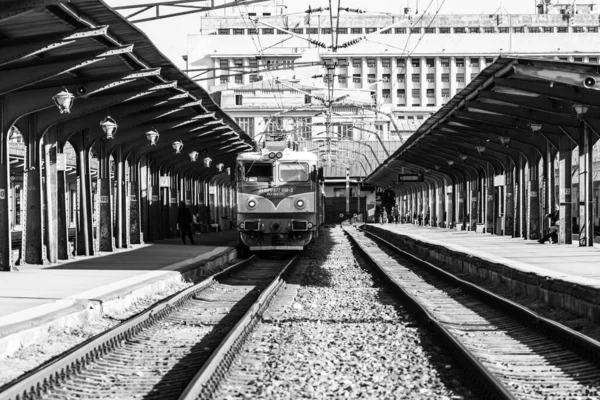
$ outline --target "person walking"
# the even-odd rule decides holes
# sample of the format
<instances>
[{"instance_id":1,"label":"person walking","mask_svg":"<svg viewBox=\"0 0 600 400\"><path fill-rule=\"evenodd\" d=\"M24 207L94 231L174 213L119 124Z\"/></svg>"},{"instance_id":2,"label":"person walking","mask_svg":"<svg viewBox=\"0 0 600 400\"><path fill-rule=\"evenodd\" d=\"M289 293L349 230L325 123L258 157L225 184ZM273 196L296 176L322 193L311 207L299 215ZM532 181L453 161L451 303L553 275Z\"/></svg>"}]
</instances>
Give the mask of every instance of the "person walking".
<instances>
[{"instance_id":1,"label":"person walking","mask_svg":"<svg viewBox=\"0 0 600 400\"><path fill-rule=\"evenodd\" d=\"M558 204L554 204L554 211L546 215L546 218L550 218L550 226L547 234L537 241L541 244L544 244L547 240L552 239L552 243L554 244L558 243L559 219L559 212L560 208Z\"/></svg>"},{"instance_id":2,"label":"person walking","mask_svg":"<svg viewBox=\"0 0 600 400\"><path fill-rule=\"evenodd\" d=\"M185 202L181 201L179 205L178 216L177 222L179 226L181 236L183 244L186 244L186 235L188 236L192 245L196 244L195 243L192 231L191 226L193 222L192 215L190 209L186 207Z\"/></svg>"}]
</instances>

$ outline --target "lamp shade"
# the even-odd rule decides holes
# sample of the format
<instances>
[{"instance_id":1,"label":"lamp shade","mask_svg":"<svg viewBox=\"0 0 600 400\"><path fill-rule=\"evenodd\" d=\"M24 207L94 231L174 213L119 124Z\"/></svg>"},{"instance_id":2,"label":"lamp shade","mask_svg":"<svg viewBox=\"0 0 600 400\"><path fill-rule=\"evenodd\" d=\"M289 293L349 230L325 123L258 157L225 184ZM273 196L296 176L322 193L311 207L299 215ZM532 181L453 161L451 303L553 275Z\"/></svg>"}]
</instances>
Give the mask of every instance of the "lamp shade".
<instances>
[{"instance_id":1,"label":"lamp shade","mask_svg":"<svg viewBox=\"0 0 600 400\"><path fill-rule=\"evenodd\" d=\"M159 134L157 130L153 129L145 133L148 140L152 146L155 145L158 140L160 135Z\"/></svg>"},{"instance_id":2,"label":"lamp shade","mask_svg":"<svg viewBox=\"0 0 600 400\"><path fill-rule=\"evenodd\" d=\"M203 160L205 167L210 167L211 163L212 163L212 159L209 157L204 158Z\"/></svg>"},{"instance_id":3,"label":"lamp shade","mask_svg":"<svg viewBox=\"0 0 600 400\"><path fill-rule=\"evenodd\" d=\"M480 154L484 152L486 149L486 147L482 145L476 145L475 147L476 151Z\"/></svg>"},{"instance_id":4,"label":"lamp shade","mask_svg":"<svg viewBox=\"0 0 600 400\"><path fill-rule=\"evenodd\" d=\"M452 166L454 163L454 161L452 160L448 160L446 161L449 166Z\"/></svg>"},{"instance_id":5,"label":"lamp shade","mask_svg":"<svg viewBox=\"0 0 600 400\"><path fill-rule=\"evenodd\" d=\"M463 161L464 161L469 157L465 154L459 153L459 158Z\"/></svg>"},{"instance_id":6,"label":"lamp shade","mask_svg":"<svg viewBox=\"0 0 600 400\"><path fill-rule=\"evenodd\" d=\"M58 109L61 114L70 113L70 111L74 101L74 95L70 93L67 89L63 88L62 91L53 96L53 100Z\"/></svg>"},{"instance_id":7,"label":"lamp shade","mask_svg":"<svg viewBox=\"0 0 600 400\"><path fill-rule=\"evenodd\" d=\"M582 115L587 113L589 107L588 105L580 104L577 104L573 105L573 108L577 114L578 115Z\"/></svg>"},{"instance_id":8,"label":"lamp shade","mask_svg":"<svg viewBox=\"0 0 600 400\"><path fill-rule=\"evenodd\" d=\"M220 163L216 165L218 171L221 172L223 171L224 165L223 163Z\"/></svg>"},{"instance_id":9,"label":"lamp shade","mask_svg":"<svg viewBox=\"0 0 600 400\"><path fill-rule=\"evenodd\" d=\"M509 137L500 136L499 139L502 145L507 146L508 146L511 140L511 138Z\"/></svg>"},{"instance_id":10,"label":"lamp shade","mask_svg":"<svg viewBox=\"0 0 600 400\"><path fill-rule=\"evenodd\" d=\"M115 120L109 116L105 117L100 123L101 128L105 134L105 138L108 139L113 139L116 133L118 126Z\"/></svg>"},{"instance_id":11,"label":"lamp shade","mask_svg":"<svg viewBox=\"0 0 600 400\"><path fill-rule=\"evenodd\" d=\"M175 154L180 154L183 147L183 142L179 140L178 140L172 143L172 145L173 149L175 150Z\"/></svg>"},{"instance_id":12,"label":"lamp shade","mask_svg":"<svg viewBox=\"0 0 600 400\"><path fill-rule=\"evenodd\" d=\"M196 162L197 159L199 154L197 151L193 151L188 154L190 158L191 162Z\"/></svg>"},{"instance_id":13,"label":"lamp shade","mask_svg":"<svg viewBox=\"0 0 600 400\"><path fill-rule=\"evenodd\" d=\"M533 133L540 131L538 130L541 130L542 124L536 123L530 123L529 125Z\"/></svg>"}]
</instances>

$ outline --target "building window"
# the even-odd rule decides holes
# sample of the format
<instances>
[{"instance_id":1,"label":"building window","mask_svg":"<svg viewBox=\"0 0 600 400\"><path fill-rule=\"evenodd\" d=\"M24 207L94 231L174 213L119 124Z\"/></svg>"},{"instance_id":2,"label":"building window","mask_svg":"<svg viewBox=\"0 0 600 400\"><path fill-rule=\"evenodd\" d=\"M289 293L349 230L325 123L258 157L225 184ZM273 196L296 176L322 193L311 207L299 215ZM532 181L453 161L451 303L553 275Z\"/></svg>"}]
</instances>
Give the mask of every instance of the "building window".
<instances>
[{"instance_id":1,"label":"building window","mask_svg":"<svg viewBox=\"0 0 600 400\"><path fill-rule=\"evenodd\" d=\"M435 96L434 89L427 89L426 94L427 97L430 98L434 98Z\"/></svg>"},{"instance_id":2,"label":"building window","mask_svg":"<svg viewBox=\"0 0 600 400\"><path fill-rule=\"evenodd\" d=\"M442 34L450 34L451 32L451 28L447 27L440 27L439 29L439 33Z\"/></svg>"},{"instance_id":3,"label":"building window","mask_svg":"<svg viewBox=\"0 0 600 400\"><path fill-rule=\"evenodd\" d=\"M407 33L407 29L405 28L395 28L394 30L395 34L405 34Z\"/></svg>"},{"instance_id":4,"label":"building window","mask_svg":"<svg viewBox=\"0 0 600 400\"><path fill-rule=\"evenodd\" d=\"M236 117L235 120L239 127L247 134L252 138L254 138L254 118L252 117Z\"/></svg>"},{"instance_id":5,"label":"building window","mask_svg":"<svg viewBox=\"0 0 600 400\"><path fill-rule=\"evenodd\" d=\"M351 34L362 34L362 28L351 28Z\"/></svg>"},{"instance_id":6,"label":"building window","mask_svg":"<svg viewBox=\"0 0 600 400\"><path fill-rule=\"evenodd\" d=\"M362 68L362 60L360 59L352 59L352 64L353 68Z\"/></svg>"},{"instance_id":7,"label":"building window","mask_svg":"<svg viewBox=\"0 0 600 400\"><path fill-rule=\"evenodd\" d=\"M557 33L568 33L568 27L557 27Z\"/></svg>"},{"instance_id":8,"label":"building window","mask_svg":"<svg viewBox=\"0 0 600 400\"><path fill-rule=\"evenodd\" d=\"M253 58L250 58L249 61L249 66L252 68L256 68L258 67L258 63L257 59Z\"/></svg>"},{"instance_id":9,"label":"building window","mask_svg":"<svg viewBox=\"0 0 600 400\"><path fill-rule=\"evenodd\" d=\"M573 28L573 33L583 33L584 31L583 27L573 27L572 30Z\"/></svg>"},{"instance_id":10,"label":"building window","mask_svg":"<svg viewBox=\"0 0 600 400\"><path fill-rule=\"evenodd\" d=\"M310 95L306 94L305 93L304 100L304 104L311 104L312 100L311 101L312 97Z\"/></svg>"},{"instance_id":11,"label":"building window","mask_svg":"<svg viewBox=\"0 0 600 400\"><path fill-rule=\"evenodd\" d=\"M341 139L352 139L353 137L353 126L348 124L337 125L338 137Z\"/></svg>"},{"instance_id":12,"label":"building window","mask_svg":"<svg viewBox=\"0 0 600 400\"><path fill-rule=\"evenodd\" d=\"M368 74L368 83L374 83L376 80L376 75L374 74Z\"/></svg>"},{"instance_id":13,"label":"building window","mask_svg":"<svg viewBox=\"0 0 600 400\"><path fill-rule=\"evenodd\" d=\"M419 89L412 89L412 97L415 98L420 98L421 90Z\"/></svg>"},{"instance_id":14,"label":"building window","mask_svg":"<svg viewBox=\"0 0 600 400\"><path fill-rule=\"evenodd\" d=\"M485 63L488 64L488 65L493 63L494 62L494 58L485 58Z\"/></svg>"},{"instance_id":15,"label":"building window","mask_svg":"<svg viewBox=\"0 0 600 400\"><path fill-rule=\"evenodd\" d=\"M241 75L235 75L235 84L242 84L243 82L243 76Z\"/></svg>"},{"instance_id":16,"label":"building window","mask_svg":"<svg viewBox=\"0 0 600 400\"><path fill-rule=\"evenodd\" d=\"M391 34L392 30L391 32L391 28L389 28L380 32L382 34Z\"/></svg>"},{"instance_id":17,"label":"building window","mask_svg":"<svg viewBox=\"0 0 600 400\"><path fill-rule=\"evenodd\" d=\"M254 74L252 74L249 76L249 80L252 84L252 82L258 82L259 80L259 76Z\"/></svg>"},{"instance_id":18,"label":"building window","mask_svg":"<svg viewBox=\"0 0 600 400\"><path fill-rule=\"evenodd\" d=\"M391 64L391 59L389 58L383 58L381 59L382 67L385 68L390 68Z\"/></svg>"},{"instance_id":19,"label":"building window","mask_svg":"<svg viewBox=\"0 0 600 400\"><path fill-rule=\"evenodd\" d=\"M286 34L288 33L282 30L278 29L277 29L276 33L279 35Z\"/></svg>"},{"instance_id":20,"label":"building window","mask_svg":"<svg viewBox=\"0 0 600 400\"><path fill-rule=\"evenodd\" d=\"M544 27L542 28L543 32L544 33L553 33L554 31L554 27Z\"/></svg>"},{"instance_id":21,"label":"building window","mask_svg":"<svg viewBox=\"0 0 600 400\"><path fill-rule=\"evenodd\" d=\"M493 27L484 27L484 33L495 33L495 28Z\"/></svg>"},{"instance_id":22,"label":"building window","mask_svg":"<svg viewBox=\"0 0 600 400\"><path fill-rule=\"evenodd\" d=\"M501 33L509 33L509 27L498 27L498 32Z\"/></svg>"},{"instance_id":23,"label":"building window","mask_svg":"<svg viewBox=\"0 0 600 400\"><path fill-rule=\"evenodd\" d=\"M397 97L400 98L404 98L405 96L405 89L397 89Z\"/></svg>"},{"instance_id":24,"label":"building window","mask_svg":"<svg viewBox=\"0 0 600 400\"><path fill-rule=\"evenodd\" d=\"M238 105L243 105L243 95L235 95L235 104Z\"/></svg>"},{"instance_id":25,"label":"building window","mask_svg":"<svg viewBox=\"0 0 600 400\"><path fill-rule=\"evenodd\" d=\"M472 57L471 59L470 57L470 66L473 67L479 67L479 58Z\"/></svg>"},{"instance_id":26,"label":"building window","mask_svg":"<svg viewBox=\"0 0 600 400\"><path fill-rule=\"evenodd\" d=\"M441 81L446 83L450 81L449 74L450 73L442 73L441 77Z\"/></svg>"},{"instance_id":27,"label":"building window","mask_svg":"<svg viewBox=\"0 0 600 400\"><path fill-rule=\"evenodd\" d=\"M221 35L229 35L230 33L230 29L223 28L219 28L221 29L218 29L218 34Z\"/></svg>"},{"instance_id":28,"label":"building window","mask_svg":"<svg viewBox=\"0 0 600 400\"><path fill-rule=\"evenodd\" d=\"M308 35L317 35L318 33L318 28L307 28L306 30Z\"/></svg>"},{"instance_id":29,"label":"building window","mask_svg":"<svg viewBox=\"0 0 600 400\"><path fill-rule=\"evenodd\" d=\"M456 67L463 67L465 66L465 62L464 58L457 58L455 59L456 65Z\"/></svg>"},{"instance_id":30,"label":"building window","mask_svg":"<svg viewBox=\"0 0 600 400\"><path fill-rule=\"evenodd\" d=\"M365 33L368 34L375 32L378 29L376 28L365 28Z\"/></svg>"},{"instance_id":31,"label":"building window","mask_svg":"<svg viewBox=\"0 0 600 400\"><path fill-rule=\"evenodd\" d=\"M513 33L524 33L524 27L514 27L513 29Z\"/></svg>"},{"instance_id":32,"label":"building window","mask_svg":"<svg viewBox=\"0 0 600 400\"><path fill-rule=\"evenodd\" d=\"M435 63L435 62L434 58L426 58L426 64L428 68L433 68Z\"/></svg>"},{"instance_id":33,"label":"building window","mask_svg":"<svg viewBox=\"0 0 600 400\"><path fill-rule=\"evenodd\" d=\"M262 28L262 33L266 35L267 34L271 35L274 34L274 29L272 28Z\"/></svg>"},{"instance_id":34,"label":"building window","mask_svg":"<svg viewBox=\"0 0 600 400\"><path fill-rule=\"evenodd\" d=\"M590 57L589 59L589 63L598 63L598 58L596 57Z\"/></svg>"},{"instance_id":35,"label":"building window","mask_svg":"<svg viewBox=\"0 0 600 400\"><path fill-rule=\"evenodd\" d=\"M353 83L361 83L361 74L353 74Z\"/></svg>"},{"instance_id":36,"label":"building window","mask_svg":"<svg viewBox=\"0 0 600 400\"><path fill-rule=\"evenodd\" d=\"M220 78L220 84L227 84L229 81L229 79L227 75L221 75Z\"/></svg>"},{"instance_id":37,"label":"building window","mask_svg":"<svg viewBox=\"0 0 600 400\"><path fill-rule=\"evenodd\" d=\"M225 59L221 59L219 63L220 70L221 69L228 70L229 68L229 60Z\"/></svg>"},{"instance_id":38,"label":"building window","mask_svg":"<svg viewBox=\"0 0 600 400\"><path fill-rule=\"evenodd\" d=\"M382 77L383 82L390 82L391 78L391 75L389 74L383 74Z\"/></svg>"},{"instance_id":39,"label":"building window","mask_svg":"<svg viewBox=\"0 0 600 400\"><path fill-rule=\"evenodd\" d=\"M367 67L370 68L375 68L376 64L376 62L374 58L367 58Z\"/></svg>"},{"instance_id":40,"label":"building window","mask_svg":"<svg viewBox=\"0 0 600 400\"><path fill-rule=\"evenodd\" d=\"M480 73L471 73L470 78L472 80L476 78L479 74Z\"/></svg>"},{"instance_id":41,"label":"building window","mask_svg":"<svg viewBox=\"0 0 600 400\"><path fill-rule=\"evenodd\" d=\"M442 88L441 94L442 98L446 98L450 97L450 89L448 88Z\"/></svg>"},{"instance_id":42,"label":"building window","mask_svg":"<svg viewBox=\"0 0 600 400\"><path fill-rule=\"evenodd\" d=\"M233 31L233 35L244 35L244 29L235 29L234 27Z\"/></svg>"},{"instance_id":43,"label":"building window","mask_svg":"<svg viewBox=\"0 0 600 400\"><path fill-rule=\"evenodd\" d=\"M462 82L463 84L465 80L465 76L464 73L457 73L456 76L456 81L458 82Z\"/></svg>"},{"instance_id":44,"label":"building window","mask_svg":"<svg viewBox=\"0 0 600 400\"><path fill-rule=\"evenodd\" d=\"M411 81L415 83L419 83L420 81L420 74L412 74L411 79Z\"/></svg>"},{"instance_id":45,"label":"building window","mask_svg":"<svg viewBox=\"0 0 600 400\"><path fill-rule=\"evenodd\" d=\"M416 58L412 58L411 60L411 64L413 68L420 68L420 59Z\"/></svg>"},{"instance_id":46,"label":"building window","mask_svg":"<svg viewBox=\"0 0 600 400\"><path fill-rule=\"evenodd\" d=\"M405 74L397 74L397 81L401 83L405 82Z\"/></svg>"},{"instance_id":47,"label":"building window","mask_svg":"<svg viewBox=\"0 0 600 400\"><path fill-rule=\"evenodd\" d=\"M338 77L338 82L341 84L346 84L347 82L347 77L344 75Z\"/></svg>"},{"instance_id":48,"label":"building window","mask_svg":"<svg viewBox=\"0 0 600 400\"><path fill-rule=\"evenodd\" d=\"M397 58L396 61L396 65L400 67L404 67L405 66L406 60L402 58Z\"/></svg>"},{"instance_id":49,"label":"building window","mask_svg":"<svg viewBox=\"0 0 600 400\"><path fill-rule=\"evenodd\" d=\"M434 82L435 78L433 73L428 73L426 76L426 81L432 83L430 82Z\"/></svg>"},{"instance_id":50,"label":"building window","mask_svg":"<svg viewBox=\"0 0 600 400\"><path fill-rule=\"evenodd\" d=\"M596 26L592 27L587 27L587 32L592 33L597 33L598 31L598 27Z\"/></svg>"},{"instance_id":51,"label":"building window","mask_svg":"<svg viewBox=\"0 0 600 400\"><path fill-rule=\"evenodd\" d=\"M576 62L583 62L583 58L581 57L574 57L573 61Z\"/></svg>"},{"instance_id":52,"label":"building window","mask_svg":"<svg viewBox=\"0 0 600 400\"><path fill-rule=\"evenodd\" d=\"M391 93L390 89L383 89L382 92L382 97L385 98L390 98L390 91Z\"/></svg>"},{"instance_id":53,"label":"building window","mask_svg":"<svg viewBox=\"0 0 600 400\"><path fill-rule=\"evenodd\" d=\"M448 58L441 58L441 66L447 68L450 66L450 59Z\"/></svg>"},{"instance_id":54,"label":"building window","mask_svg":"<svg viewBox=\"0 0 600 400\"><path fill-rule=\"evenodd\" d=\"M321 34L330 34L332 33L332 29L330 28L322 28L321 32L323 33Z\"/></svg>"},{"instance_id":55,"label":"building window","mask_svg":"<svg viewBox=\"0 0 600 400\"><path fill-rule=\"evenodd\" d=\"M338 34L348 34L348 28L338 28L337 31Z\"/></svg>"},{"instance_id":56,"label":"building window","mask_svg":"<svg viewBox=\"0 0 600 400\"><path fill-rule=\"evenodd\" d=\"M455 27L454 29L454 33L466 33L466 28L462 27Z\"/></svg>"},{"instance_id":57,"label":"building window","mask_svg":"<svg viewBox=\"0 0 600 400\"><path fill-rule=\"evenodd\" d=\"M416 27L414 28L410 28L410 33L413 34L420 34L421 32L421 28Z\"/></svg>"},{"instance_id":58,"label":"building window","mask_svg":"<svg viewBox=\"0 0 600 400\"><path fill-rule=\"evenodd\" d=\"M258 29L256 28L248 28L248 34L251 35L257 35L258 33Z\"/></svg>"},{"instance_id":59,"label":"building window","mask_svg":"<svg viewBox=\"0 0 600 400\"><path fill-rule=\"evenodd\" d=\"M541 32L541 28L539 27L529 27L528 29L528 33L539 33Z\"/></svg>"},{"instance_id":60,"label":"building window","mask_svg":"<svg viewBox=\"0 0 600 400\"><path fill-rule=\"evenodd\" d=\"M294 119L295 124L297 129L297 134L305 140L311 140L312 136L312 126L311 128L312 121L312 117L300 117Z\"/></svg>"},{"instance_id":61,"label":"building window","mask_svg":"<svg viewBox=\"0 0 600 400\"><path fill-rule=\"evenodd\" d=\"M478 27L470 27L469 29L469 33L480 33L480 28Z\"/></svg>"},{"instance_id":62,"label":"building window","mask_svg":"<svg viewBox=\"0 0 600 400\"><path fill-rule=\"evenodd\" d=\"M302 28L295 28L291 29L292 32L296 34L302 34L304 33L304 29Z\"/></svg>"},{"instance_id":63,"label":"building window","mask_svg":"<svg viewBox=\"0 0 600 400\"><path fill-rule=\"evenodd\" d=\"M436 28L430 27L426 28L425 29L425 33L428 34L435 34L436 32Z\"/></svg>"}]
</instances>

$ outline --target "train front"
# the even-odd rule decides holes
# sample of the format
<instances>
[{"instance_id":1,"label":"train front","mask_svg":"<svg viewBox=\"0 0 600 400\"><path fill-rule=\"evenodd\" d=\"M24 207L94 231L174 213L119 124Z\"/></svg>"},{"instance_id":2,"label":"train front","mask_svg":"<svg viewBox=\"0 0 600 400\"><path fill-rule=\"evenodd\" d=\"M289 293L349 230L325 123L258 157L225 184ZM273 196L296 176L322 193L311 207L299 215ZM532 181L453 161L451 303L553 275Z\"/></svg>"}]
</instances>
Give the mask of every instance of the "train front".
<instances>
[{"instance_id":1,"label":"train front","mask_svg":"<svg viewBox=\"0 0 600 400\"><path fill-rule=\"evenodd\" d=\"M315 154L308 152L300 152L286 148L276 151L263 148L261 152L243 153L238 155L236 168L237 192L237 220L240 239L251 251L272 250L302 250L318 232L320 221L318 211L320 207L318 196L320 192L316 167L317 159Z\"/></svg>"}]
</instances>

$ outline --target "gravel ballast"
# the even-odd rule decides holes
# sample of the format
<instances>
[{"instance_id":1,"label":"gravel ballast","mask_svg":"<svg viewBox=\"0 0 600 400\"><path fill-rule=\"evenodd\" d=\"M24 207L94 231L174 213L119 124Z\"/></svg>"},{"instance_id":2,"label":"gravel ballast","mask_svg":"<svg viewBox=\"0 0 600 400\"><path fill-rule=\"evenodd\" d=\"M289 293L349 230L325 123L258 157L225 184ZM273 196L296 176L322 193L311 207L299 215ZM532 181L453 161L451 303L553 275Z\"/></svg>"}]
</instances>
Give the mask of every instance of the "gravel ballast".
<instances>
[{"instance_id":1,"label":"gravel ballast","mask_svg":"<svg viewBox=\"0 0 600 400\"><path fill-rule=\"evenodd\" d=\"M382 283L356 261L356 256L342 230L337 227L330 230L322 230L322 237L307 250L299 264L296 274L289 279L278 299L245 345L218 397L223 398L279 398L283 399L310 398L373 398L454 399L475 398L459 368L435 343L435 337L430 336L397 302L388 295Z\"/></svg>"}]
</instances>

